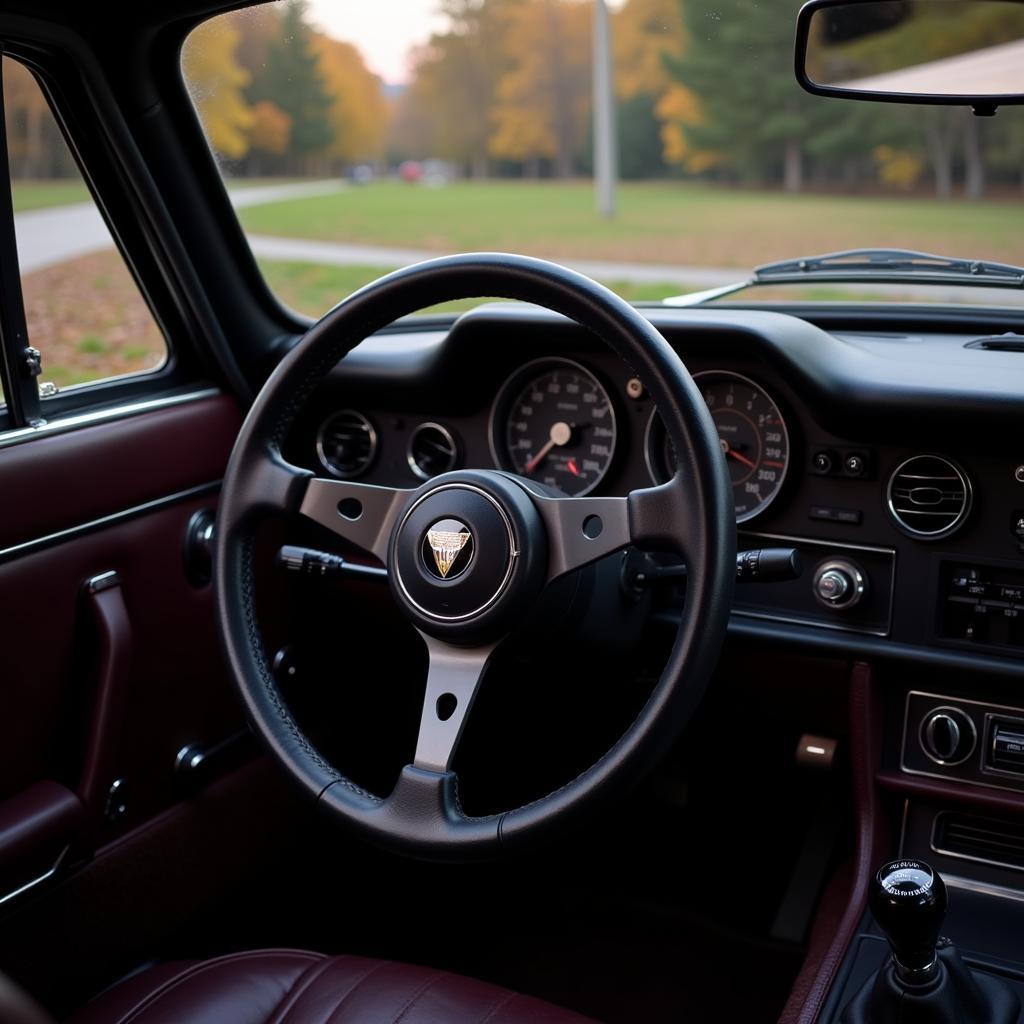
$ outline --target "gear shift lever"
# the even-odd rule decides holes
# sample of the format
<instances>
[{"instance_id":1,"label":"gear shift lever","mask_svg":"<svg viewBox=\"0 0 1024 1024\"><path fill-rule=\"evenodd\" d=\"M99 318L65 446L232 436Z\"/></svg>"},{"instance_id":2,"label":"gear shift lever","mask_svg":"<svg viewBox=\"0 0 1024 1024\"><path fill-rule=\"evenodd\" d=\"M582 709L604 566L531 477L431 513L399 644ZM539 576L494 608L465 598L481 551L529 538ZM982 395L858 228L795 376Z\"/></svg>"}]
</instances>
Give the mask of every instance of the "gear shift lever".
<instances>
[{"instance_id":1,"label":"gear shift lever","mask_svg":"<svg viewBox=\"0 0 1024 1024\"><path fill-rule=\"evenodd\" d=\"M869 906L878 924L889 940L897 974L904 983L913 985L927 982L936 972L939 935L947 910L947 891L942 879L926 862L915 860L898 860L886 864L876 873L869 890Z\"/></svg>"},{"instance_id":2,"label":"gear shift lever","mask_svg":"<svg viewBox=\"0 0 1024 1024\"><path fill-rule=\"evenodd\" d=\"M893 953L844 1008L839 1024L1014 1024L1018 1021L1019 1004L1016 994L995 976L970 969L947 938L939 938L947 907L947 888L938 873L924 861L903 859L884 864L873 878L867 900L877 923L886 935Z\"/></svg>"}]
</instances>

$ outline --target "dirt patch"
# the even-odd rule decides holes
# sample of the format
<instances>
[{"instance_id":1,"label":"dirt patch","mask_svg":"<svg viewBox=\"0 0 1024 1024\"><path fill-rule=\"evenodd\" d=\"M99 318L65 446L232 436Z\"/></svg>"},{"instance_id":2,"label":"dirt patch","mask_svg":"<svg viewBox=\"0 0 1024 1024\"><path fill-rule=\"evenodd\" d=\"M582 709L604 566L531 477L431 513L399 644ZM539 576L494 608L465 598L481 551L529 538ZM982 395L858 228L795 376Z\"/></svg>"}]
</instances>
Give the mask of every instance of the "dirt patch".
<instances>
[{"instance_id":1,"label":"dirt patch","mask_svg":"<svg viewBox=\"0 0 1024 1024\"><path fill-rule=\"evenodd\" d=\"M43 354L43 381L50 381L62 387L123 374L153 370L162 364L167 354L167 343L119 253L111 251L82 256L23 276L23 288L30 343Z\"/></svg>"}]
</instances>

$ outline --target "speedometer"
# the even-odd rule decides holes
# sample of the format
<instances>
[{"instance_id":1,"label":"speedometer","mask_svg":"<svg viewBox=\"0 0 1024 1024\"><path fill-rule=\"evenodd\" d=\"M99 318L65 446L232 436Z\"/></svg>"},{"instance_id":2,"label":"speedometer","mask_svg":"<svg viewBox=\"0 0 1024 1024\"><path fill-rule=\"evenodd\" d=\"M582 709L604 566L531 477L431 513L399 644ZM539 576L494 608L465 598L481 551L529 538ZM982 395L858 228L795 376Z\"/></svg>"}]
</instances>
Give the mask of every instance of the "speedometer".
<instances>
[{"instance_id":1,"label":"speedometer","mask_svg":"<svg viewBox=\"0 0 1024 1024\"><path fill-rule=\"evenodd\" d=\"M491 425L491 442L496 462L507 469L555 488L571 496L585 495L594 489L606 475L615 454L616 434L615 413L608 393L595 376L579 364L563 359L550 359L530 364L514 376L504 387L496 400Z\"/></svg>"},{"instance_id":2,"label":"speedometer","mask_svg":"<svg viewBox=\"0 0 1024 1024\"><path fill-rule=\"evenodd\" d=\"M737 523L749 520L768 507L780 492L787 472L790 454L787 427L776 403L761 386L750 379L730 371L709 371L694 375L717 428L720 444L732 482ZM665 480L675 471L675 459L663 426L655 413L647 432L647 461L656 483Z\"/></svg>"}]
</instances>

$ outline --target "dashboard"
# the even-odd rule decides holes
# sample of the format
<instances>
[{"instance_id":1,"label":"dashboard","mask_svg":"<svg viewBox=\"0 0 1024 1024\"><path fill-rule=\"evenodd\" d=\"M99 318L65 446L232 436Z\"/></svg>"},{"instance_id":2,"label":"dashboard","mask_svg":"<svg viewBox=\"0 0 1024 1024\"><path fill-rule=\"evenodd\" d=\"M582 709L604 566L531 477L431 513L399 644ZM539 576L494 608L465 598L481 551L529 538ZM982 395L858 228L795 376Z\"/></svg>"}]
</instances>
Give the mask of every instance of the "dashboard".
<instances>
[{"instance_id":1,"label":"dashboard","mask_svg":"<svg viewBox=\"0 0 1024 1024\"><path fill-rule=\"evenodd\" d=\"M683 358L709 406L732 481L740 548L791 546L799 550L805 570L798 581L738 587L734 611L735 624L849 651L870 640L876 650L971 652L1013 669L1024 652L1024 446L1013 427L1024 411L1024 357L964 347L981 331L869 323L822 324L805 317L754 310L649 310L644 311ZM310 400L286 443L285 456L322 475L411 488L451 468L502 467L572 495L620 494L666 480L675 472L674 455L644 382L597 338L556 314L526 306L492 305L467 313L446 330L403 326L367 340L342 361Z\"/></svg>"}]
</instances>

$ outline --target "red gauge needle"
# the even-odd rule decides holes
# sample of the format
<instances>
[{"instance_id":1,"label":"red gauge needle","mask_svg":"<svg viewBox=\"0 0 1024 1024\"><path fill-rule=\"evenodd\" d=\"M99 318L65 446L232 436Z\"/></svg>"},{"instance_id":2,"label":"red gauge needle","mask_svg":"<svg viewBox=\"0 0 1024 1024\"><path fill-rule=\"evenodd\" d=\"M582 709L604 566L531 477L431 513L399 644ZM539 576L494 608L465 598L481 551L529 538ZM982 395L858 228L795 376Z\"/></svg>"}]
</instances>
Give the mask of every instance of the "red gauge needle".
<instances>
[{"instance_id":1,"label":"red gauge needle","mask_svg":"<svg viewBox=\"0 0 1024 1024\"><path fill-rule=\"evenodd\" d=\"M574 459L570 459L567 464L567 468L573 475L578 477L581 474L576 464Z\"/></svg>"},{"instance_id":2,"label":"red gauge needle","mask_svg":"<svg viewBox=\"0 0 1024 1024\"><path fill-rule=\"evenodd\" d=\"M532 474L551 450L555 447L567 444L571 437L571 427L566 423L559 421L552 425L549 434L549 440L534 457L527 462L523 471L528 475Z\"/></svg>"},{"instance_id":3,"label":"red gauge needle","mask_svg":"<svg viewBox=\"0 0 1024 1024\"><path fill-rule=\"evenodd\" d=\"M746 457L730 447L726 452L727 456L731 457L752 469L756 469L756 463L755 463Z\"/></svg>"}]
</instances>

